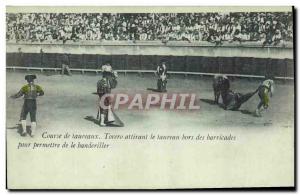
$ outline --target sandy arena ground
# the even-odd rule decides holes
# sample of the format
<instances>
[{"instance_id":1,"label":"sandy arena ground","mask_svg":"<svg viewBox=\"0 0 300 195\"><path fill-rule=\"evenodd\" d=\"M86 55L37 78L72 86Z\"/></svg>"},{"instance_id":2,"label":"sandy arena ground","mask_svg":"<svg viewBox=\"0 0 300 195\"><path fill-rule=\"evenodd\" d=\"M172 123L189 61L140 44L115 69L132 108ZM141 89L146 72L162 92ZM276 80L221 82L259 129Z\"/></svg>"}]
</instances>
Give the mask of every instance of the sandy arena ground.
<instances>
[{"instance_id":1,"label":"sandy arena ground","mask_svg":"<svg viewBox=\"0 0 300 195\"><path fill-rule=\"evenodd\" d=\"M144 134L149 133L165 135L200 134L226 135L230 134L236 136L236 142L227 144L216 142L212 142L204 144L170 142L166 145L160 142L155 144L147 143L128 142L122 143L112 140L107 141L113 145L111 151L98 151L102 161L97 163L89 160L95 153L81 153L80 158L76 155L71 158L70 153L60 152L60 158L65 155L64 161L60 160L54 153L36 153L28 151L34 159L38 158L40 162L29 163L32 171L20 169L18 165L12 163L8 168L11 178L18 177L20 180L11 181L11 186L28 186L33 187L39 183L41 175L47 175L48 179L55 179L55 174L64 177L53 169L45 171L45 167L50 166L48 159L55 158L58 164L53 165L58 169L60 162L78 171L65 170L68 177L76 177L80 174L86 175L73 182L51 183L40 185L41 188L71 188L75 186L79 188L96 188L100 187L127 188L135 187L148 188L163 188L175 185L179 187L193 187L232 186L288 186L293 185L294 135L294 87L292 82L287 83L277 82L274 95L269 108L261 118L255 117L251 114L255 109L259 101L258 94L254 96L237 111L226 111L219 107L198 99L213 99L212 84L212 77L171 77L168 82L168 93L192 92L197 94L200 110L191 112L185 111L178 112L155 109L144 111L122 109L115 111L126 127L100 127L93 122L84 118L88 116L96 117L97 111L97 96L92 94L96 89L96 83L100 76L75 74L71 77L58 75L53 73L45 74L37 73L37 84L41 85L45 91L45 96L38 98L37 129L36 138L20 137L16 127L23 102L22 98L15 100L8 97L16 93L25 82L24 77L25 73L7 72L6 115L8 150L8 164L20 158L24 153L14 149L20 140L40 140L42 132L59 133L70 132L93 134L106 132L123 135L127 133ZM112 92L116 93L127 91L132 94L136 92L144 91L148 88L155 88L156 82L155 75L119 74L118 87ZM236 79L231 84L232 89L237 92L244 93L251 92L259 86L260 80ZM90 167L101 166L107 166L107 172L93 172L88 168L83 171L79 169L83 163ZM20 175L32 175L32 179L28 181ZM119 170L117 176L110 170ZM128 158L120 158L127 153ZM25 161L31 161L24 156ZM138 166L132 166L139 161ZM172 169L178 170L172 173ZM105 180L100 178L106 176ZM191 181L191 172L193 177Z\"/></svg>"},{"instance_id":2,"label":"sandy arena ground","mask_svg":"<svg viewBox=\"0 0 300 195\"><path fill-rule=\"evenodd\" d=\"M275 94L271 101L270 107L263 117L260 118L254 117L249 113L254 111L259 101L258 94L254 96L239 109L242 111L225 111L216 105L212 105L204 101L197 102L201 106L200 110L189 113L187 111L181 112L170 111L168 112L156 109L152 111L142 111L122 109L115 111L128 128L145 128L152 127L159 123L156 119L172 121L162 125L166 125L170 128L186 129L198 127L246 127L263 128L269 125L284 128L293 128L294 105L293 104L294 92L293 84L289 84L276 84ZM86 75L73 75L72 77L57 75L47 76L39 74L37 82L45 89L45 96L38 99L38 124L40 129L58 129L62 128L75 129L82 128L88 130L102 130L97 125L84 119L87 115L96 117L97 110L96 106L97 100L97 96L91 93L96 91L95 85L100 76ZM178 77L169 79L168 88L168 93L178 93L180 92L195 93L199 99L213 99L212 84L211 78L200 78L194 77L190 78ZM20 110L23 102L22 98L15 100L8 98L11 94L16 93L22 85L26 83L24 79L24 73L7 73L7 127L12 127L18 122ZM135 92L146 92L150 93L152 92L144 90L149 87L155 87L156 83L154 76L150 75L146 75L142 77L134 74L126 76L120 75L118 88L112 91L113 93L124 92L131 94ZM260 81L255 80L249 81L245 79L236 79L231 83L231 87L235 92L245 93L254 91L258 86Z\"/></svg>"}]
</instances>

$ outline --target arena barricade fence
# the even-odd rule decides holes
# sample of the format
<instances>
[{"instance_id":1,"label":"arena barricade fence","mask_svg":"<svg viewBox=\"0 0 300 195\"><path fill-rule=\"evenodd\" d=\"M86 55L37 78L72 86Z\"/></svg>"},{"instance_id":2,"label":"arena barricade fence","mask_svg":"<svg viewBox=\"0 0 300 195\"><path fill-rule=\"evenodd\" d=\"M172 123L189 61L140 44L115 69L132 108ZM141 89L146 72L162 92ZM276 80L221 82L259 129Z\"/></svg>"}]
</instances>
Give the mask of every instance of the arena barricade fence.
<instances>
[{"instance_id":1,"label":"arena barricade fence","mask_svg":"<svg viewBox=\"0 0 300 195\"><path fill-rule=\"evenodd\" d=\"M12 71L20 70L24 70L28 71L33 70L37 70L41 72L48 70L48 71L52 71L56 72L61 71L61 68L35 67L24 67L14 66L10 66L5 68L8 70L14 70ZM211 73L195 72L175 71L168 71L169 74L180 75L190 75L209 76L214 76L219 74L221 73ZM262 79L266 77L259 75L234 74L227 74L225 75L229 77L248 78L253 78ZM127 73L136 73L140 74L145 73L151 73L155 74L156 72L157 71L149 70L116 70L117 72L126 74ZM86 72L93 72L97 74L103 72L99 69L84 69L70 68L70 71L76 72L80 72L83 74ZM294 80L294 78L292 77L284 77L276 76L275 79L284 80Z\"/></svg>"}]
</instances>

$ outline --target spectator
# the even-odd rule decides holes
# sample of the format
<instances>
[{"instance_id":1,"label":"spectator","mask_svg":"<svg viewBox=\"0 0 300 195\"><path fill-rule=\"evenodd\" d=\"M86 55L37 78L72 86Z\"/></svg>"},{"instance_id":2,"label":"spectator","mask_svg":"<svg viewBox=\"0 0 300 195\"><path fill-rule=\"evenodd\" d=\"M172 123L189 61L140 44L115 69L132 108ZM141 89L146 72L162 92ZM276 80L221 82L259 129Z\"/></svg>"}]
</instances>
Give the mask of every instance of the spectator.
<instances>
[{"instance_id":1,"label":"spectator","mask_svg":"<svg viewBox=\"0 0 300 195\"><path fill-rule=\"evenodd\" d=\"M65 53L64 55L63 53L62 59L62 63L61 74L64 75L66 69L67 72L67 75L70 76L72 76L71 72L69 68L69 56Z\"/></svg>"},{"instance_id":2,"label":"spectator","mask_svg":"<svg viewBox=\"0 0 300 195\"><path fill-rule=\"evenodd\" d=\"M6 18L7 23L6 40L21 41L41 42L45 40L50 41L61 41L65 43L70 40L74 41L95 40L93 41L110 40L130 40L134 42L137 40L159 40L165 43L168 41L187 41L191 42L198 41L204 41L213 42L219 45L223 42L228 42L237 41L241 43L245 41L252 41L260 43L264 45L277 45L284 42L293 40L293 24L291 12L282 12L278 13L272 12L263 13L233 12L231 13L141 13L137 14L121 13L42 13L7 13Z\"/></svg>"}]
</instances>

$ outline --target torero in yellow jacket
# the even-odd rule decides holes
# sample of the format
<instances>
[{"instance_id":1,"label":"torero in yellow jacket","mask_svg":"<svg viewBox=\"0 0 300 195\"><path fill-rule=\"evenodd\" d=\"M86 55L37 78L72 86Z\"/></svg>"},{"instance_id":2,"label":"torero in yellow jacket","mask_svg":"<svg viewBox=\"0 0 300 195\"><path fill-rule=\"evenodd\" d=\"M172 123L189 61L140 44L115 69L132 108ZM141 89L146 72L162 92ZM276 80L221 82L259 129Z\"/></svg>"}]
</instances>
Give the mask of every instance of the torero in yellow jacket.
<instances>
[{"instance_id":1,"label":"torero in yellow jacket","mask_svg":"<svg viewBox=\"0 0 300 195\"><path fill-rule=\"evenodd\" d=\"M259 94L260 101L258 105L255 114L256 112L256 116L261 116L261 112L262 110L266 110L269 107L270 99L273 96L274 92L274 81L270 79L268 79L264 81L263 82L260 86L258 90L258 96Z\"/></svg>"},{"instance_id":2,"label":"torero in yellow jacket","mask_svg":"<svg viewBox=\"0 0 300 195\"><path fill-rule=\"evenodd\" d=\"M30 114L31 124L31 134L29 134L33 137L35 133L36 127L36 114L37 106L36 102L37 96L43 96L44 92L41 86L37 85L34 83L34 79L36 79L36 75L26 75L24 80L27 80L28 84L24 85L19 91L19 92L11 96L11 98L18 98L23 96L24 98L24 103L22 108L20 117L22 129L21 135L25 137L27 133L26 128L26 120L28 113Z\"/></svg>"}]
</instances>

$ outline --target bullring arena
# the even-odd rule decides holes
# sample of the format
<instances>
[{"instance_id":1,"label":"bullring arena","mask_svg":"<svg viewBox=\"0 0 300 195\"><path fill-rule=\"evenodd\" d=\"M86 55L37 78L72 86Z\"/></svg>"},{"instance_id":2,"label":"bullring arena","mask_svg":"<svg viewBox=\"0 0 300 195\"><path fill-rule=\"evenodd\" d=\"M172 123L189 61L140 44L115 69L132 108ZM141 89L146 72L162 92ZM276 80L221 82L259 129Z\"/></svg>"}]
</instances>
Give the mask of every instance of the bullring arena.
<instances>
[{"instance_id":1,"label":"bullring arena","mask_svg":"<svg viewBox=\"0 0 300 195\"><path fill-rule=\"evenodd\" d=\"M281 178L283 173L292 172L294 128L294 76L292 52L292 47L265 47L249 45L242 47L234 44L217 47L206 43L208 45L181 43L170 43L166 45L157 42L137 43L120 42L115 44L110 43L99 45L95 44L79 45L75 43L69 44L58 43L54 44L38 43L39 44L13 43L7 43L6 104L6 120L8 147L12 148L18 145L20 138L24 141L42 141L42 134L73 133L77 135L107 133L111 135L125 135L129 133L136 137L151 133L161 136L204 135L234 137L234 142L226 144L219 140L204 144L192 150L190 146L196 146L198 143L185 143L181 141L169 142L168 147L164 145L161 149L175 155L169 158L175 161L180 157L181 163L185 162L185 157L190 158L189 153L181 152L187 150L193 152L196 164L189 162L198 167L200 172L204 172L207 164L212 160L216 163L211 167L214 171L223 173L222 166L227 158L234 159L233 164L227 165L227 170L234 174L228 174L228 180L235 181L238 186L248 185L245 181L253 179L255 175L260 174L262 179L249 185L261 186L261 180L267 180L266 185L278 185L269 179L268 175L272 172L274 178ZM114 111L123 123L125 127L100 127L96 122L98 97L92 93L96 91L96 83L101 77L100 67L105 60L111 60L113 68L119 72L117 88L111 93L149 93L146 88L155 88L157 77L153 74L157 65L162 58L167 59L169 68L168 93L194 93L198 96L196 102L200 109L191 111L187 110L180 111L156 109L138 110L119 109ZM259 101L257 94L244 104L239 111L227 111L217 105L211 103L213 99L212 79L214 74L225 74L229 76L232 90L242 93L252 92L258 87L267 73L275 74L275 93L271 101L269 109L260 118L252 115ZM37 74L36 82L43 87L46 95L38 98L37 127L36 137L20 137L18 123L23 99L14 100L8 97L17 92L25 82L24 78L25 74ZM158 142L154 145L146 142L134 143L137 147L134 154L127 149L133 146L129 141L121 145L112 145L115 154L128 153L128 157L125 161L116 155L100 163L122 162L123 166L129 167L136 158L143 158L153 162L152 152L159 156L156 160L160 165L158 170L173 167L161 158L158 148L164 142ZM12 176L32 174L34 178L41 174L51 174L46 168L49 163L45 159L58 157L53 153L48 153L46 158L43 153L31 152L32 157L42 159L43 164L30 163L27 169L15 171L8 167ZM89 161L88 152L80 154L87 158L72 156L63 162L57 159L59 163L69 164L73 169L77 167L77 162L83 162L92 166L99 166ZM60 75L60 56L64 53L69 53L72 76ZM155 170L151 164L143 164L139 167L126 169L135 178L147 183L144 177L139 177L144 171ZM58 184L43 187L75 188L96 187L80 178L76 184ZM169 181L166 177L159 178L148 172L149 178L155 180L154 185L161 188L168 187ZM285 168L275 170L266 168L261 169L266 162L272 162L275 167L284 164L290 165ZM246 168L252 163L250 156L254 154L258 157L255 162L257 167L248 172ZM213 185L218 182L222 185L228 185L225 180L205 180L204 185ZM82 174L86 174L86 178L99 178L103 173L94 173L78 171ZM22 155L19 149L12 155L8 154L9 160L14 161ZM279 185L290 185L294 178L277 180ZM107 186L114 178L109 176L105 181L101 179L100 186ZM122 175L122 182L116 182L115 186L122 188L127 177ZM237 177L234 173L239 169L245 168L244 174ZM106 151L98 151L99 155L107 157L111 155ZM34 179L25 183L32 187L38 181ZM77 172L72 172L71 167L66 174L76 177ZM175 180L175 184L184 187L183 180ZM213 149L226 152L222 154L218 152L207 153ZM185 172L180 172L182 178L190 178ZM107 140L109 144L118 142L114 140ZM117 169L118 165L114 163L110 166ZM147 185L141 185L142 188L152 188ZM148 169L142 170L146 165ZM186 166L184 170L190 169ZM33 169L37 171L28 172ZM49 178L55 180L51 175ZM18 52L19 47L22 52Z\"/></svg>"},{"instance_id":2,"label":"bullring arena","mask_svg":"<svg viewBox=\"0 0 300 195\"><path fill-rule=\"evenodd\" d=\"M175 47L174 51L180 53L178 46L182 53L187 52L194 55L198 52L202 53L204 49L210 50L216 48L212 46L203 47L199 46L174 45L168 47L157 44L157 46L142 43L133 45L121 46L116 45L100 46L94 45L85 47L74 45L54 45L42 44L38 45L14 44L8 45L8 51L13 51L7 54L7 96L16 93L24 83L24 74L37 74L37 82L45 89L45 96L38 99L38 123L39 129L58 129L62 128L75 129L85 129L102 130L97 124L83 118L88 116L96 118L97 110L97 96L92 94L96 89L96 83L101 77L100 67L102 62L108 59L112 61L113 68L119 72L118 87L112 91L116 94L124 92L129 94L140 93L150 93L146 88L156 88L156 78L154 71L161 58L167 59L170 78L168 80L168 93L195 93L197 97L197 103L201 108L196 111L167 111L156 109L144 111L121 109L115 111L127 128L133 128L146 129L162 123L156 122L157 118L168 121L177 118L171 123L167 123L168 127L181 129L205 127L253 127L260 129L269 126L288 128L294 128L294 106L293 63L292 59L288 59L288 52L293 50L289 48L256 48L252 46L245 48L241 47L236 53L244 56L246 52L247 57L228 57L227 52L235 46L219 48L211 54L220 56L180 56L166 55L162 56L142 54L150 52L149 47L156 47L151 53L163 53L170 52ZM269 109L260 119L252 115L259 101L258 95L253 96L249 101L245 103L239 111L226 111L220 107L212 104L213 96L212 83L213 75L222 73L228 75L231 81L231 89L236 92L247 93L255 90L269 71L275 76L276 90ZM7 126L12 127L17 123L23 99L13 100L7 97ZM66 48L75 53L70 55L70 67L74 76L60 75L60 53L47 53L48 47L59 52ZM267 50L269 51L268 55L276 57L282 55L286 55L284 59L272 58L258 58L248 56L256 54L260 55ZM94 54L97 49L120 54L104 55ZM16 50L21 47L26 53L12 52ZM78 54L80 48L85 53L90 51L92 54ZM128 54L120 55L124 48L128 49ZM45 53L33 53L42 49ZM140 55L130 55L135 52ZM22 54L22 63L20 60Z\"/></svg>"}]
</instances>

